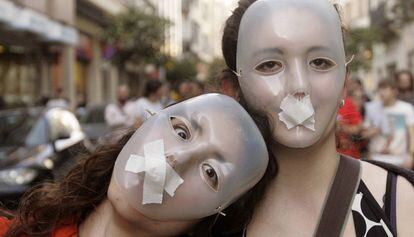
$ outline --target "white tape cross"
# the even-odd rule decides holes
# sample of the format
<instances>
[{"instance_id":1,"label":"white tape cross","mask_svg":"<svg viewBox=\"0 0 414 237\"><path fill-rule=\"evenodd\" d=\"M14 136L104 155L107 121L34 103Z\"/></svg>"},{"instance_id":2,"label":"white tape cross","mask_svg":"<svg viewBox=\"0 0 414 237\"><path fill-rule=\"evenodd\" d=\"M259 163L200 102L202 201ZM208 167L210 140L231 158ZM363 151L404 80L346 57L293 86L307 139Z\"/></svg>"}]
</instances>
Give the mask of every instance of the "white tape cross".
<instances>
[{"instance_id":1,"label":"white tape cross","mask_svg":"<svg viewBox=\"0 0 414 237\"><path fill-rule=\"evenodd\" d=\"M310 99L309 95L305 96L303 99L299 100L292 95L287 95L281 103L282 112L279 113L279 120L283 122L289 130L296 126L301 125L315 132L315 126L314 128L315 120L315 112Z\"/></svg>"},{"instance_id":2,"label":"white tape cross","mask_svg":"<svg viewBox=\"0 0 414 237\"><path fill-rule=\"evenodd\" d=\"M164 144L163 140L159 140L149 143L144 146L144 157L136 155L131 155L128 160L124 171L135 173L145 172L143 191L143 204L149 204L154 203L161 204L163 200L163 194L164 190L172 197L174 196L176 190L184 181L166 161L166 157L164 151Z\"/></svg>"}]
</instances>

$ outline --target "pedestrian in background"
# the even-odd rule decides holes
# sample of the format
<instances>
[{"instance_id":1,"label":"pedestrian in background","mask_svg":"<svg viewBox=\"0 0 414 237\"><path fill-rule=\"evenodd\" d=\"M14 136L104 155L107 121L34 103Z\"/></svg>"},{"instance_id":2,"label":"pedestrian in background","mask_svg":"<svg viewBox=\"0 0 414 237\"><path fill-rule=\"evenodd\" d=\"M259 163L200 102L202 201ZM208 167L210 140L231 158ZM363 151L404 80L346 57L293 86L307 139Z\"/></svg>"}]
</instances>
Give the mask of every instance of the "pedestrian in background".
<instances>
[{"instance_id":1,"label":"pedestrian in background","mask_svg":"<svg viewBox=\"0 0 414 237\"><path fill-rule=\"evenodd\" d=\"M177 88L177 92L178 94L176 100L178 102L180 102L189 99L191 96L191 85L189 81L187 80L180 82Z\"/></svg>"},{"instance_id":2,"label":"pedestrian in background","mask_svg":"<svg viewBox=\"0 0 414 237\"><path fill-rule=\"evenodd\" d=\"M361 157L360 151L361 143L360 135L361 135L363 119L358 109L349 93L348 94L347 99L343 100L339 110L338 109L337 129L336 133L337 139L337 151L342 154L347 155L354 158L360 159Z\"/></svg>"},{"instance_id":3,"label":"pedestrian in background","mask_svg":"<svg viewBox=\"0 0 414 237\"><path fill-rule=\"evenodd\" d=\"M130 91L128 85L120 85L117 91L117 102L108 104L105 109L105 120L108 126L113 130L120 128L128 127L134 125L135 121L134 114L134 103L129 100Z\"/></svg>"},{"instance_id":4,"label":"pedestrian in background","mask_svg":"<svg viewBox=\"0 0 414 237\"><path fill-rule=\"evenodd\" d=\"M65 97L64 92L62 88L59 88L56 90L55 97L47 101L47 107L58 107L68 109L69 107L69 103L67 98Z\"/></svg>"},{"instance_id":5,"label":"pedestrian in background","mask_svg":"<svg viewBox=\"0 0 414 237\"><path fill-rule=\"evenodd\" d=\"M410 71L406 70L402 70L398 72L397 71L395 78L398 88L398 98L403 101L407 102L413 105L414 105L413 82L414 83L413 75Z\"/></svg>"},{"instance_id":6,"label":"pedestrian in background","mask_svg":"<svg viewBox=\"0 0 414 237\"><path fill-rule=\"evenodd\" d=\"M145 121L149 117L150 117L152 113L156 113L163 109L161 102L163 95L163 85L160 81L156 80L150 80L146 83L144 93L144 97L140 98L134 102L134 116L138 123Z\"/></svg>"},{"instance_id":7,"label":"pedestrian in background","mask_svg":"<svg viewBox=\"0 0 414 237\"><path fill-rule=\"evenodd\" d=\"M172 96L170 85L169 83L163 83L162 90L162 94L161 103L163 108L164 108L173 104L176 103Z\"/></svg>"},{"instance_id":8,"label":"pedestrian in background","mask_svg":"<svg viewBox=\"0 0 414 237\"><path fill-rule=\"evenodd\" d=\"M364 137L370 139L369 148L369 158L375 160L389 163L407 168L412 168L414 148L414 110L412 105L398 99L398 90L397 85L394 80L383 80L379 83L378 90L380 101L374 101L367 104L366 109L366 114L364 124L365 129L364 133Z\"/></svg>"},{"instance_id":9,"label":"pedestrian in background","mask_svg":"<svg viewBox=\"0 0 414 237\"><path fill-rule=\"evenodd\" d=\"M198 80L192 80L194 81L190 81L190 98L196 97L205 93L205 87L204 83Z\"/></svg>"},{"instance_id":10,"label":"pedestrian in background","mask_svg":"<svg viewBox=\"0 0 414 237\"><path fill-rule=\"evenodd\" d=\"M236 75L229 69L223 69L220 75L218 76L219 92L223 94L231 97L238 101L239 101L240 97L240 91L238 83L238 79Z\"/></svg>"},{"instance_id":11,"label":"pedestrian in background","mask_svg":"<svg viewBox=\"0 0 414 237\"><path fill-rule=\"evenodd\" d=\"M2 96L0 96L0 110L7 108L6 107L6 103Z\"/></svg>"}]
</instances>

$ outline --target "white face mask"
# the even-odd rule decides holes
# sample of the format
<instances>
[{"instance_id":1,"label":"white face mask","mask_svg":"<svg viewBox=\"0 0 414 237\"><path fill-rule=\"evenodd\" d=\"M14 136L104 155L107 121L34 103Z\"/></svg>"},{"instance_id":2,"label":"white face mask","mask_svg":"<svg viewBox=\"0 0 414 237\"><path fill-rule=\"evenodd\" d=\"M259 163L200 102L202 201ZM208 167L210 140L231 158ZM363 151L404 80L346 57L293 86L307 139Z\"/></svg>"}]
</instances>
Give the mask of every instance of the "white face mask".
<instances>
[{"instance_id":1,"label":"white face mask","mask_svg":"<svg viewBox=\"0 0 414 237\"><path fill-rule=\"evenodd\" d=\"M268 155L266 145L255 123L243 108L235 101L227 96L215 94L208 94L191 99L167 108L149 118L135 133L121 151L116 161L111 182L118 186L119 194L128 205L150 219L165 221L184 221L197 220L219 212L225 208L251 188L261 179L267 167L268 161Z\"/></svg>"},{"instance_id":2,"label":"white face mask","mask_svg":"<svg viewBox=\"0 0 414 237\"><path fill-rule=\"evenodd\" d=\"M341 25L338 14L331 3L327 0L258 0L249 7L242 18L239 33L237 51L237 71L241 88L247 102L253 108L265 111L272 116L275 123L275 136L278 142L288 147L299 148L308 147L316 143L333 127L339 102L342 98L346 71L344 47L342 37Z\"/></svg>"}]
</instances>

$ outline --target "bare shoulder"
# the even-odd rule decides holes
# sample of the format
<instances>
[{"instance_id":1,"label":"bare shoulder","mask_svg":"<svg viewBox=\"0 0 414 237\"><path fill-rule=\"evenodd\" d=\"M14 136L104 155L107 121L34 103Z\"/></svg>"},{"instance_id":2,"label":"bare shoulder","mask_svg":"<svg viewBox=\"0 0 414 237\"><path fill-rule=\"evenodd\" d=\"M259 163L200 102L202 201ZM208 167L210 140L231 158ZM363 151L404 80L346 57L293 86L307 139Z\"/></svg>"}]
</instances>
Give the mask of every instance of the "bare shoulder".
<instances>
[{"instance_id":1,"label":"bare shoulder","mask_svg":"<svg viewBox=\"0 0 414 237\"><path fill-rule=\"evenodd\" d=\"M413 228L414 222L413 216L414 210L414 188L412 184L407 180L399 175L397 182L397 206L396 210L397 220L397 225L398 235L403 237L405 236L409 237L410 236L414 236L414 226Z\"/></svg>"},{"instance_id":2,"label":"bare shoulder","mask_svg":"<svg viewBox=\"0 0 414 237\"><path fill-rule=\"evenodd\" d=\"M382 168L367 162L362 161L361 164L362 169L361 180L363 180L365 184L368 188L378 203L378 204L382 206L383 204L383 197L386 191L387 172L386 170Z\"/></svg>"},{"instance_id":3,"label":"bare shoulder","mask_svg":"<svg viewBox=\"0 0 414 237\"><path fill-rule=\"evenodd\" d=\"M412 213L414 213L414 186L405 178L401 176L398 176L397 183L397 195L397 206L396 210L397 222L397 227L398 235L403 237L406 236L414 236L414 220L412 217ZM367 162L361 162L362 166L362 179L370 191L373 195L380 206L384 205L382 197L384 196L386 189L386 183L387 175L388 171L380 167Z\"/></svg>"}]
</instances>

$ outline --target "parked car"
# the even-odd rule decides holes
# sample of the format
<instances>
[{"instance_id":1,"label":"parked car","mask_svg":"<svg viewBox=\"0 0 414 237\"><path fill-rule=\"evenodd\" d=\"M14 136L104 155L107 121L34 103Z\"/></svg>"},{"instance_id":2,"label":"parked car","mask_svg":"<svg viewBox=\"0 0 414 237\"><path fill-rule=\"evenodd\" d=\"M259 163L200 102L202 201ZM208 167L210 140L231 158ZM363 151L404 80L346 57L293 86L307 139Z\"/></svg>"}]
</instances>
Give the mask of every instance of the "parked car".
<instances>
[{"instance_id":1,"label":"parked car","mask_svg":"<svg viewBox=\"0 0 414 237\"><path fill-rule=\"evenodd\" d=\"M25 108L21 109L0 111L0 200L7 208L12 208L17 204L20 197L27 189L38 183L47 179L53 179L60 175L64 175L68 167L74 164L79 153L86 153L89 151L86 137L76 117L70 111L60 108Z\"/></svg>"},{"instance_id":2,"label":"parked car","mask_svg":"<svg viewBox=\"0 0 414 237\"><path fill-rule=\"evenodd\" d=\"M99 144L104 137L112 132L108 125L106 123L104 115L105 111L105 106L104 105L100 106L96 106L85 109L79 116L79 120L81 124L83 130L87 136L90 141L95 145Z\"/></svg>"}]
</instances>

